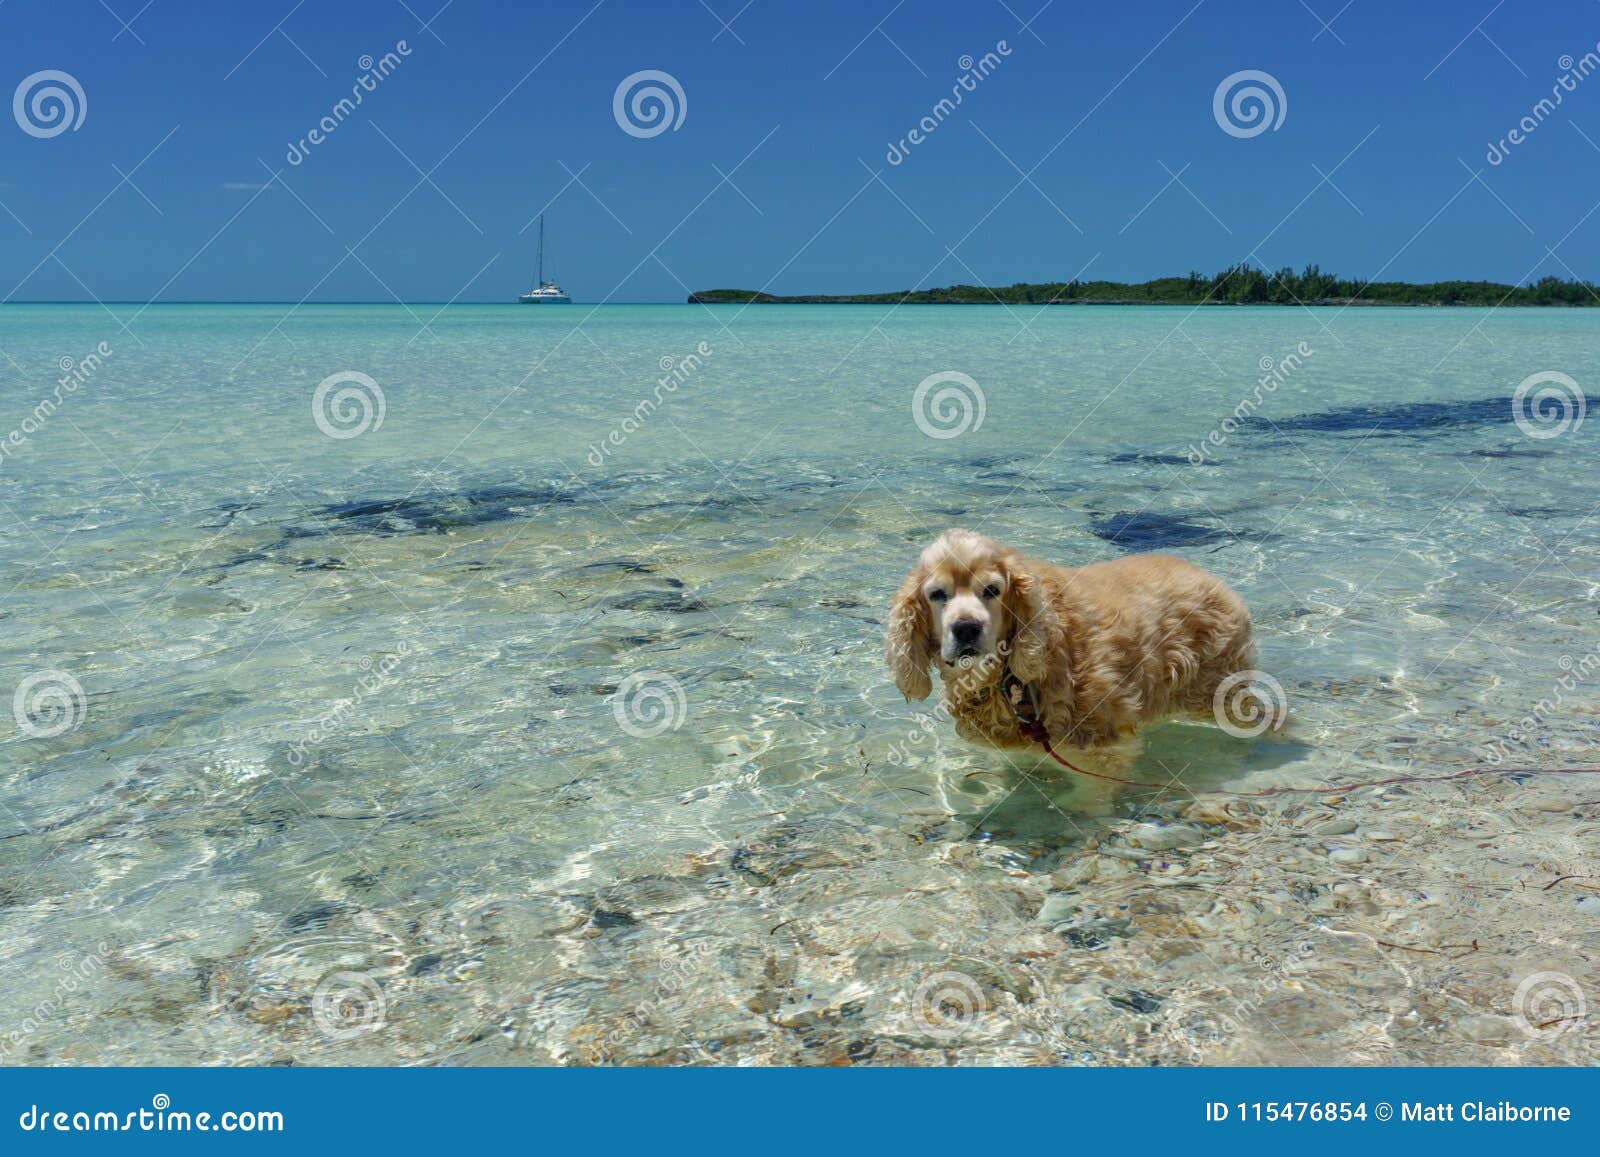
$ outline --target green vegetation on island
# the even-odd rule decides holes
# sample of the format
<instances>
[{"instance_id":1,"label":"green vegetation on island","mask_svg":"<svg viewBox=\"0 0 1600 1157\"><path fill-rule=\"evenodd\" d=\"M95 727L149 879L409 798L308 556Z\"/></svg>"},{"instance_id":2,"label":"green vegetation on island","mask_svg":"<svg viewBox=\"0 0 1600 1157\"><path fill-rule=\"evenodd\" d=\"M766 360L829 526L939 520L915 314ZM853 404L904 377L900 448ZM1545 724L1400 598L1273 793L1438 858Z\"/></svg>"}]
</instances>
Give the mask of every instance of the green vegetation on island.
<instances>
[{"instance_id":1,"label":"green vegetation on island","mask_svg":"<svg viewBox=\"0 0 1600 1157\"><path fill-rule=\"evenodd\" d=\"M963 285L900 292L836 295L774 295L752 290L720 289L690 293L689 303L822 304L1093 304L1236 305L1247 304L1471 306L1600 306L1600 296L1592 282L1546 277L1525 287L1487 281L1448 281L1423 284L1342 279L1309 264L1300 274L1287 267L1271 272L1241 263L1210 277L1197 272L1138 283L1075 280L1067 283L1016 284L1006 287Z\"/></svg>"}]
</instances>

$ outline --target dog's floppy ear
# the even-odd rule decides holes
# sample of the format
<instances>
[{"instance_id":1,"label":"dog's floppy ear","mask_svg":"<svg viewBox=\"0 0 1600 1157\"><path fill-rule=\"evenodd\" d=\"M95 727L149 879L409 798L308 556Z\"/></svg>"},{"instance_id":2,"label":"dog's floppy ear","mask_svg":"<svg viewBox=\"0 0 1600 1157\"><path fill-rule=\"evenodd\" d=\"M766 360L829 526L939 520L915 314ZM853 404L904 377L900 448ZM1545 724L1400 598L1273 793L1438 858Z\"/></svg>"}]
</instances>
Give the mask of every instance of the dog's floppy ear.
<instances>
[{"instance_id":1,"label":"dog's floppy ear","mask_svg":"<svg viewBox=\"0 0 1600 1157\"><path fill-rule=\"evenodd\" d=\"M910 700L923 700L933 689L928 667L932 661L931 618L921 589L925 574L920 564L908 574L891 601L885 638L885 660L897 687Z\"/></svg>"},{"instance_id":2,"label":"dog's floppy ear","mask_svg":"<svg viewBox=\"0 0 1600 1157\"><path fill-rule=\"evenodd\" d=\"M1009 580L1006 593L1007 608L1012 620L1010 667L1017 679L1024 683L1032 683L1043 679L1050 667L1052 652L1059 649L1062 631L1059 619L1039 578L1021 559L1014 556L1005 561Z\"/></svg>"}]
</instances>

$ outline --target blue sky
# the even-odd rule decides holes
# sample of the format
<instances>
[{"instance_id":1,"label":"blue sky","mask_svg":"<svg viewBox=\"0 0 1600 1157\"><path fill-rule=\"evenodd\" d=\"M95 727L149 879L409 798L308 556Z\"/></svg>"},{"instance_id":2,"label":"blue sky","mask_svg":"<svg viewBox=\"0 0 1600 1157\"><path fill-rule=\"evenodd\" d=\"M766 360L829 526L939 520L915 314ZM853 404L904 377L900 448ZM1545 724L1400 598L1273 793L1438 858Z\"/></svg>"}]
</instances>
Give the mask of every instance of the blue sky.
<instances>
[{"instance_id":1,"label":"blue sky","mask_svg":"<svg viewBox=\"0 0 1600 1157\"><path fill-rule=\"evenodd\" d=\"M1399 4L1362 0L1101 4L1016 0L807 2L716 0L495 4L437 0L207 4L157 0L8 0L0 5L0 97L40 70L62 70L81 86L87 110L78 128L41 138L0 116L0 295L9 300L511 300L531 279L534 213L547 205L553 272L581 301L681 301L688 288L743 287L782 292L880 291L951 283L1144 278L1254 259L1272 267L1316 261L1340 274L1410 279L1596 276L1600 225L1600 73L1578 81L1495 166L1484 157L1600 38L1600 5L1586 0L1523 6L1491 0ZM1252 137L1229 135L1212 115L1218 83L1242 69L1270 73L1285 94L1282 124ZM625 133L612 113L618 83L643 69L670 73L684 92L682 124L650 138ZM358 82L364 56L381 57L404 40L410 53L297 165L285 156ZM958 84L964 57L980 58L1004 40L1009 51L898 165L884 156Z\"/></svg>"}]
</instances>

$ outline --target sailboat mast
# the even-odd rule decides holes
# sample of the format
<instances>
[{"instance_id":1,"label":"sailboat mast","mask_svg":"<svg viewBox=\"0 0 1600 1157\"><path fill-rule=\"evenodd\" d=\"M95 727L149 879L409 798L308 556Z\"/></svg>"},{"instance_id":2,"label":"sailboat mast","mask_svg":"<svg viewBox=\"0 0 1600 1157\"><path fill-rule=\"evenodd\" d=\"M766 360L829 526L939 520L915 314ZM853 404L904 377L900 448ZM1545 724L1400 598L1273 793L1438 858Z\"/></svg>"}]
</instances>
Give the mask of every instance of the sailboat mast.
<instances>
[{"instance_id":1,"label":"sailboat mast","mask_svg":"<svg viewBox=\"0 0 1600 1157\"><path fill-rule=\"evenodd\" d=\"M547 281L544 275L545 237L545 226L544 213L538 213L538 236L534 286L527 292L520 295L518 300L524 304L558 303L570 305L571 299L553 280Z\"/></svg>"}]
</instances>

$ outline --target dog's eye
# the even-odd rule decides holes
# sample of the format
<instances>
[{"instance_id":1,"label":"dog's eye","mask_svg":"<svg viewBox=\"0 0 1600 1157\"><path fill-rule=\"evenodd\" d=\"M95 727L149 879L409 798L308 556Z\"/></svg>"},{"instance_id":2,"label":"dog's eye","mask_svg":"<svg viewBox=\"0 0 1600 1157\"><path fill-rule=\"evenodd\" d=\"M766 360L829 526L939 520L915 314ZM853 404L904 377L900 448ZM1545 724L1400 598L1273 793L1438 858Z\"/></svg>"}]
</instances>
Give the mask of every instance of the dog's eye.
<instances>
[{"instance_id":1,"label":"dog's eye","mask_svg":"<svg viewBox=\"0 0 1600 1157\"><path fill-rule=\"evenodd\" d=\"M981 596L985 599L990 600L998 598L1001 593L997 585L991 584L984 588Z\"/></svg>"},{"instance_id":2,"label":"dog's eye","mask_svg":"<svg viewBox=\"0 0 1600 1157\"><path fill-rule=\"evenodd\" d=\"M941 603L946 601L948 597L947 591L939 590L933 590L928 593L928 597L931 602Z\"/></svg>"}]
</instances>

